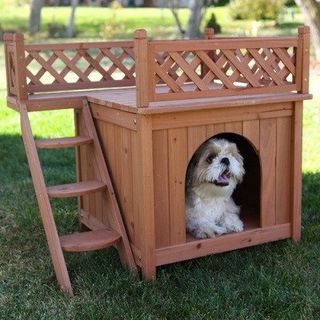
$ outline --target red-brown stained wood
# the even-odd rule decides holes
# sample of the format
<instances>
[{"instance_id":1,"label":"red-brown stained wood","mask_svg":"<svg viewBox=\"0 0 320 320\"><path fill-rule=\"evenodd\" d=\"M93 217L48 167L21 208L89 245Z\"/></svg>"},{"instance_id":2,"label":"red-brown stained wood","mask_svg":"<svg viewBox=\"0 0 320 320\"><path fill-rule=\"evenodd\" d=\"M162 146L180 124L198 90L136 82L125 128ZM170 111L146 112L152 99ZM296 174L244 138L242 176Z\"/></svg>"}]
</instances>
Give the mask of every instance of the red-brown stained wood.
<instances>
[{"instance_id":1,"label":"red-brown stained wood","mask_svg":"<svg viewBox=\"0 0 320 320\"><path fill-rule=\"evenodd\" d=\"M190 127L186 130L188 130L188 159L190 162L190 160L195 152L202 143L206 141L206 126L198 126L196 127Z\"/></svg>"},{"instance_id":2,"label":"red-brown stained wood","mask_svg":"<svg viewBox=\"0 0 320 320\"><path fill-rule=\"evenodd\" d=\"M276 120L272 119L266 120L260 120L260 154L262 173L261 205L261 227L266 227L270 226L275 225L276 221L276 191L275 187L276 179L276 170L275 166L276 156Z\"/></svg>"},{"instance_id":3,"label":"red-brown stained wood","mask_svg":"<svg viewBox=\"0 0 320 320\"><path fill-rule=\"evenodd\" d=\"M105 183L115 192L84 195L80 201L80 214L82 223L96 231L107 227L121 229L109 212L121 213L135 258L135 262L140 266L145 279L155 278L155 266L290 237L297 240L301 237L301 164L302 100L312 97L308 94L309 40L309 28L301 27L298 37L216 38L208 32L205 40L148 41L144 30L137 31L135 41L126 41L93 43L24 45L21 36L6 37L6 58L8 86L8 105L18 111L21 99L27 99L24 108L29 111L65 108L83 108L83 101L89 100L99 139L93 134L96 145L100 142L110 175L103 175ZM185 174L189 160L200 144L217 134L227 132L242 135L251 142L261 162L255 170L261 169L261 193L254 183L248 188L254 202L247 203L244 194L244 211L252 204L252 212L245 212L245 231L207 240L187 239L185 227ZM104 169L99 160L100 151L89 145L82 145L90 141L75 139L44 141L37 144L47 147L77 145L77 168L78 181L95 180ZM89 136L86 128L90 113L85 117L79 112L76 122L77 135ZM47 71L56 79L52 84L44 84L41 78ZM36 75L27 66L36 60L42 66ZM54 64L56 56L68 67L56 71ZM107 71L100 64L102 57L109 58L112 64ZM78 59L85 59L89 65L84 71L77 68ZM124 79L112 79L112 73L117 69L123 72ZM70 70L79 79L75 82L71 82L65 78ZM91 79L91 71L100 73L102 77L99 82ZM76 55L71 60L63 53L68 48ZM131 58L133 65L131 69L124 65L124 59ZM42 50L53 52L47 61L43 57ZM68 196L83 193L73 188L69 189ZM98 50L98 57L88 56L90 49ZM95 88L110 88L115 86L123 87L117 89L89 90ZM118 56L113 55L113 47L123 52ZM135 74L137 78L136 88L124 88L135 83ZM28 137L28 131L24 122L23 134ZM121 247L117 243L122 261L124 256ZM66 92L47 93L59 89ZM24 89L25 78L30 82ZM121 209L116 206L115 194ZM53 189L61 195L64 191Z\"/></svg>"},{"instance_id":4,"label":"red-brown stained wood","mask_svg":"<svg viewBox=\"0 0 320 320\"><path fill-rule=\"evenodd\" d=\"M252 143L256 150L257 151L259 150L260 146L260 129L259 131L260 125L259 120L253 120L249 121L243 121L243 135Z\"/></svg>"},{"instance_id":5,"label":"red-brown stained wood","mask_svg":"<svg viewBox=\"0 0 320 320\"><path fill-rule=\"evenodd\" d=\"M157 265L163 265L176 262L219 253L256 245L288 238L290 235L290 224L283 224L276 226L250 230L239 233L233 233L211 239L198 240L192 239L185 243L179 245L158 249L156 253L156 257Z\"/></svg>"},{"instance_id":6,"label":"red-brown stained wood","mask_svg":"<svg viewBox=\"0 0 320 320\"><path fill-rule=\"evenodd\" d=\"M206 131L207 139L208 139L220 133L226 132L225 131L225 124L223 123L219 123L221 124L207 125L206 127Z\"/></svg>"},{"instance_id":7,"label":"red-brown stained wood","mask_svg":"<svg viewBox=\"0 0 320 320\"><path fill-rule=\"evenodd\" d=\"M304 26L299 28L299 40L298 40L301 47L299 49L299 54L297 57L301 66L301 74L300 78L301 84L301 88L300 92L303 93L307 93L309 90L309 60L310 55L309 51L310 47L310 29L308 26Z\"/></svg>"},{"instance_id":8,"label":"red-brown stained wood","mask_svg":"<svg viewBox=\"0 0 320 320\"><path fill-rule=\"evenodd\" d=\"M133 190L136 187L133 185L132 176L133 169L132 162L131 131L123 127L121 130L122 131L121 138L122 140L120 144L117 148L118 153L119 151L120 173L120 179L121 183L119 196L121 200L123 211L122 211L125 216L127 230L131 239L135 231L134 228L133 203L134 199Z\"/></svg>"},{"instance_id":9,"label":"red-brown stained wood","mask_svg":"<svg viewBox=\"0 0 320 320\"><path fill-rule=\"evenodd\" d=\"M94 121L87 101L83 101L83 105L84 121L90 137L92 137L94 142L92 150L97 175L106 186L107 188L106 193L110 200L111 203L110 222L111 229L117 232L121 235L121 240L118 244L117 247L120 259L123 265L130 269L132 272L136 272L136 263L135 263L123 219L119 205L119 202L116 197L114 187L110 177L109 170L105 161L102 149L99 142L99 138L97 133L95 129Z\"/></svg>"},{"instance_id":10,"label":"red-brown stained wood","mask_svg":"<svg viewBox=\"0 0 320 320\"><path fill-rule=\"evenodd\" d=\"M152 120L150 116L143 116L139 118L138 128L139 126L138 135L138 158L139 156L138 171L141 179L137 186L138 190L138 196L137 200L141 203L140 211L141 219L140 228L139 232L141 232L143 240L141 244L142 260L142 273L145 279L154 279L156 275L155 246L156 246L155 231L154 206L154 188L153 165L152 142Z\"/></svg>"},{"instance_id":11,"label":"red-brown stained wood","mask_svg":"<svg viewBox=\"0 0 320 320\"><path fill-rule=\"evenodd\" d=\"M41 166L34 141L26 106L22 103L20 107L21 117L21 128L23 136L23 140L26 150L29 165L39 206L41 218L43 223L48 244L54 268L59 284L63 290L72 296L73 292L64 257L60 244L51 206L47 192L45 183L41 168Z\"/></svg>"},{"instance_id":12,"label":"red-brown stained wood","mask_svg":"<svg viewBox=\"0 0 320 320\"><path fill-rule=\"evenodd\" d=\"M27 100L28 97L26 79L26 67L25 63L24 44L24 39L23 34L19 33L15 33L13 37L14 51L14 61L15 75L15 79L16 91L17 97L20 101Z\"/></svg>"},{"instance_id":13,"label":"red-brown stained wood","mask_svg":"<svg viewBox=\"0 0 320 320\"><path fill-rule=\"evenodd\" d=\"M276 193L276 224L286 223L290 221L290 210L291 194L290 190L291 186L291 168L290 164L292 157L292 144L291 140L292 128L292 118L277 118L277 134L276 167L276 181L275 185Z\"/></svg>"},{"instance_id":14,"label":"red-brown stained wood","mask_svg":"<svg viewBox=\"0 0 320 320\"><path fill-rule=\"evenodd\" d=\"M66 235L59 237L62 249L67 252L76 252L89 251L101 249L106 248L112 246L118 242L122 237L116 232L112 230L107 230L98 230L79 233L69 234L71 235Z\"/></svg>"},{"instance_id":15,"label":"red-brown stained wood","mask_svg":"<svg viewBox=\"0 0 320 320\"><path fill-rule=\"evenodd\" d=\"M141 210L142 205L140 201L136 201L139 197L139 192L140 192L138 187L141 182L141 178L139 168L140 170L140 160L139 141L139 137L137 132L131 131L131 137L132 159L132 183L134 187L133 190L133 197L135 200L132 207L134 220L134 233L132 237L131 241L136 247L141 248L144 240L141 230L143 222L143 218L141 215Z\"/></svg>"},{"instance_id":16,"label":"red-brown stained wood","mask_svg":"<svg viewBox=\"0 0 320 320\"><path fill-rule=\"evenodd\" d=\"M158 130L153 132L153 150L154 182L154 202L156 233L156 248L164 247L170 245L170 217L169 194L169 172L168 149L168 130Z\"/></svg>"},{"instance_id":17,"label":"red-brown stained wood","mask_svg":"<svg viewBox=\"0 0 320 320\"><path fill-rule=\"evenodd\" d=\"M243 134L242 123L241 121L236 121L238 122L230 122L225 124L225 131L228 132L237 134L241 135Z\"/></svg>"},{"instance_id":18,"label":"red-brown stained wood","mask_svg":"<svg viewBox=\"0 0 320 320\"><path fill-rule=\"evenodd\" d=\"M60 185L48 187L47 190L49 197L55 197L59 198L70 197L74 197L85 194L93 193L98 191L103 190L106 188L105 184L100 181L96 180L88 180L90 181L86 181L69 184Z\"/></svg>"},{"instance_id":19,"label":"red-brown stained wood","mask_svg":"<svg viewBox=\"0 0 320 320\"><path fill-rule=\"evenodd\" d=\"M292 185L291 189L292 195L292 213L291 217L292 227L292 238L296 241L300 240L301 236L301 204L302 182L302 132L303 128L302 124L303 116L303 108L302 103L294 103L293 131L293 135L292 166L293 164L292 173Z\"/></svg>"},{"instance_id":20,"label":"red-brown stained wood","mask_svg":"<svg viewBox=\"0 0 320 320\"><path fill-rule=\"evenodd\" d=\"M186 126L195 126L217 124L221 123L224 124L228 122L231 130L235 130L242 131L240 122L247 120L257 120L263 118L267 119L277 117L280 112L281 116L287 116L292 114L291 106L286 103L271 104L265 103L263 104L246 106L246 113L243 112L243 107L226 108L216 108L200 110L197 112L186 110L183 112L170 112L159 114L153 118L153 130L175 128ZM234 125L230 123L235 122Z\"/></svg>"},{"instance_id":21,"label":"red-brown stained wood","mask_svg":"<svg viewBox=\"0 0 320 320\"><path fill-rule=\"evenodd\" d=\"M179 129L172 129L168 130L169 155L169 181L170 225L170 245L181 243L185 241L186 234L185 223L185 205L184 201L185 193L185 177L188 161L187 146L188 148L187 133L187 128L183 128Z\"/></svg>"},{"instance_id":22,"label":"red-brown stained wood","mask_svg":"<svg viewBox=\"0 0 320 320\"><path fill-rule=\"evenodd\" d=\"M136 74L136 97L137 101L136 102L138 107L147 107L149 103L149 71L147 66L148 60L148 47L147 34L145 30L142 29L135 32L135 49L134 47L135 52Z\"/></svg>"},{"instance_id":23,"label":"red-brown stained wood","mask_svg":"<svg viewBox=\"0 0 320 320\"><path fill-rule=\"evenodd\" d=\"M66 148L73 147L85 144L89 144L92 143L92 139L88 137L84 137L78 136L76 137L59 138L51 139L39 139L35 141L36 143L37 148L53 149L54 148Z\"/></svg>"}]
</instances>

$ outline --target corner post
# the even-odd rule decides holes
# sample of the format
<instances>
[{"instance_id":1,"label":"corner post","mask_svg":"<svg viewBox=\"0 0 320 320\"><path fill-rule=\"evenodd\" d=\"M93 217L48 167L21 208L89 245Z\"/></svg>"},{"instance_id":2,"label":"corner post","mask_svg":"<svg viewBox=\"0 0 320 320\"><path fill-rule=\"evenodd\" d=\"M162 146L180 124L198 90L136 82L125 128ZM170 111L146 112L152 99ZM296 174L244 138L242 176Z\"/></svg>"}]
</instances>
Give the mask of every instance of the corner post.
<instances>
[{"instance_id":1,"label":"corner post","mask_svg":"<svg viewBox=\"0 0 320 320\"><path fill-rule=\"evenodd\" d=\"M15 79L17 95L18 100L21 101L27 100L28 98L26 79L26 73L25 56L24 41L24 37L22 33L16 33L13 37L14 50L15 60L14 62L15 66Z\"/></svg>"},{"instance_id":2,"label":"corner post","mask_svg":"<svg viewBox=\"0 0 320 320\"><path fill-rule=\"evenodd\" d=\"M138 119L138 145L139 165L138 169L140 180L138 187L139 193L139 198L135 200L139 202L140 230L142 235L141 252L141 266L143 279L152 280L156 277L156 236L155 229L154 196L153 164L152 129L152 120L151 115L141 115Z\"/></svg>"},{"instance_id":3,"label":"corner post","mask_svg":"<svg viewBox=\"0 0 320 320\"><path fill-rule=\"evenodd\" d=\"M302 26L298 28L298 41L297 64L297 74L299 71L298 77L300 78L298 91L301 93L308 93L309 91L309 63L310 57L309 59L310 51L310 28L307 26Z\"/></svg>"},{"instance_id":4,"label":"corner post","mask_svg":"<svg viewBox=\"0 0 320 320\"><path fill-rule=\"evenodd\" d=\"M147 33L145 29L139 29L135 31L134 49L135 55L136 86L136 103L138 108L144 107L148 107L149 103L149 78L150 78L148 66L148 48Z\"/></svg>"},{"instance_id":5,"label":"corner post","mask_svg":"<svg viewBox=\"0 0 320 320\"><path fill-rule=\"evenodd\" d=\"M301 237L301 205L302 183L302 138L303 124L302 126L303 118L303 101L293 102L293 153L292 182L292 239L295 241L299 241ZM309 65L310 43L310 28L307 26L303 26L298 29L297 67L296 65L298 92L303 93L309 93Z\"/></svg>"},{"instance_id":6,"label":"corner post","mask_svg":"<svg viewBox=\"0 0 320 320\"><path fill-rule=\"evenodd\" d=\"M302 144L303 124L302 126L303 118L303 101L297 101L293 103L293 113L293 148L292 153L293 159L291 184L292 188L292 197L291 199L292 203L291 212L292 216L291 217L292 223L291 230L292 234L291 236L294 241L299 241L301 237L301 217L302 213L301 210L302 188Z\"/></svg>"}]
</instances>

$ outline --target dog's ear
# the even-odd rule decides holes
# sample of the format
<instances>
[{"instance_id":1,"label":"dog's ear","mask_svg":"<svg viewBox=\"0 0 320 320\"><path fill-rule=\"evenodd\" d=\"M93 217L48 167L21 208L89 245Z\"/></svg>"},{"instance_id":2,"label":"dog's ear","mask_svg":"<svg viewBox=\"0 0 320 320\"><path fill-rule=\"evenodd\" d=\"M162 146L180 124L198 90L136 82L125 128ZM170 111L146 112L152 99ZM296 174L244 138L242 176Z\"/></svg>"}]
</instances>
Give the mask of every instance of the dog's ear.
<instances>
[{"instance_id":1,"label":"dog's ear","mask_svg":"<svg viewBox=\"0 0 320 320\"><path fill-rule=\"evenodd\" d=\"M231 150L232 154L241 165L243 166L244 159L243 158L236 144L234 143L232 143L231 146Z\"/></svg>"},{"instance_id":2,"label":"dog's ear","mask_svg":"<svg viewBox=\"0 0 320 320\"><path fill-rule=\"evenodd\" d=\"M199 163L202 151L200 149L202 148L200 147L194 154L191 159L188 165L186 175L186 187L188 187L192 186L193 178L195 169Z\"/></svg>"}]
</instances>

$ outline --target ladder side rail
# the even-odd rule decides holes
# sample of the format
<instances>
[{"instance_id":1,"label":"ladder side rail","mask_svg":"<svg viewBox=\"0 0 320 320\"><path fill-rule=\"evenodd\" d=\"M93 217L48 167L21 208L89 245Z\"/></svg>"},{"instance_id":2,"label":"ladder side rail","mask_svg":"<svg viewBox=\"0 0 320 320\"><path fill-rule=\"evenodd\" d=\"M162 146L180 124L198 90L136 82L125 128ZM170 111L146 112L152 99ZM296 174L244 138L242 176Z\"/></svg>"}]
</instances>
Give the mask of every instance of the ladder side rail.
<instances>
[{"instance_id":1,"label":"ladder side rail","mask_svg":"<svg viewBox=\"0 0 320 320\"><path fill-rule=\"evenodd\" d=\"M22 135L31 174L40 211L41 217L43 223L54 268L58 282L63 291L67 292L69 295L73 296L72 288L63 253L60 242L49 199L42 171L40 162L35 143L28 114L27 108L25 104L20 104L21 125Z\"/></svg>"}]
</instances>

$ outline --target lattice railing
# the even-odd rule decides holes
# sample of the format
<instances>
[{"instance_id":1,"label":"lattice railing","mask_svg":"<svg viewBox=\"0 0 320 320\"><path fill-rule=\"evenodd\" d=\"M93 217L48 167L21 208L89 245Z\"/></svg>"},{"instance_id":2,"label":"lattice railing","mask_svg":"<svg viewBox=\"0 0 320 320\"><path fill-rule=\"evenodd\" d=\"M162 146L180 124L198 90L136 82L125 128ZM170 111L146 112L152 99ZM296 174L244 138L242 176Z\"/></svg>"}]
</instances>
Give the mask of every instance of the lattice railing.
<instances>
[{"instance_id":1,"label":"lattice railing","mask_svg":"<svg viewBox=\"0 0 320 320\"><path fill-rule=\"evenodd\" d=\"M16 96L21 100L28 99L29 93L131 86L136 85L136 103L138 107L148 107L150 102L172 100L246 94L275 93L296 91L302 93L308 93L309 44L310 32L308 27L300 27L298 37L242 38L216 38L204 40L148 41L146 30L136 30L134 41L123 41L84 43L47 44L39 45L31 44L25 45L22 34L6 34L4 38L8 91L8 95Z\"/></svg>"},{"instance_id":2,"label":"lattice railing","mask_svg":"<svg viewBox=\"0 0 320 320\"><path fill-rule=\"evenodd\" d=\"M34 45L25 45L25 56L27 89L29 93L80 89L103 88L121 86L131 86L135 84L135 69L133 45L133 41L119 41L117 42L79 43Z\"/></svg>"},{"instance_id":3,"label":"lattice railing","mask_svg":"<svg viewBox=\"0 0 320 320\"><path fill-rule=\"evenodd\" d=\"M150 100L154 101L230 95L235 94L264 93L273 93L298 90L296 73L297 67L297 61L296 56L298 44L298 38L269 38L261 39L253 38L228 40L224 39L189 41L191 40L173 42L165 41L156 41L150 42L149 49L150 60L154 61L153 70L153 77Z\"/></svg>"}]
</instances>

